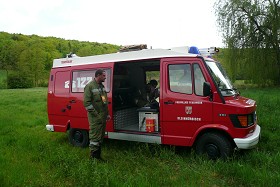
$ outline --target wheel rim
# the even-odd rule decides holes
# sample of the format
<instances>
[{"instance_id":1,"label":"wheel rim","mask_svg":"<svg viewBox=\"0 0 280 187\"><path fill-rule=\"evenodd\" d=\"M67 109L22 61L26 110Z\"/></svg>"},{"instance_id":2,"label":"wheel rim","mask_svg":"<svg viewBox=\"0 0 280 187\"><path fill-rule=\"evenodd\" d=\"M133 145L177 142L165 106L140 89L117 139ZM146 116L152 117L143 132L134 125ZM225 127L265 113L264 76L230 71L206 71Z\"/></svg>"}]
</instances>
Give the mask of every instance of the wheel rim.
<instances>
[{"instance_id":1,"label":"wheel rim","mask_svg":"<svg viewBox=\"0 0 280 187\"><path fill-rule=\"evenodd\" d=\"M82 143L83 139L83 136L81 132L79 131L75 131L74 136L74 141L77 143Z\"/></svg>"},{"instance_id":2,"label":"wheel rim","mask_svg":"<svg viewBox=\"0 0 280 187\"><path fill-rule=\"evenodd\" d=\"M220 152L218 147L214 144L208 144L205 146L205 150L209 157L212 158L216 158L220 156Z\"/></svg>"}]
</instances>

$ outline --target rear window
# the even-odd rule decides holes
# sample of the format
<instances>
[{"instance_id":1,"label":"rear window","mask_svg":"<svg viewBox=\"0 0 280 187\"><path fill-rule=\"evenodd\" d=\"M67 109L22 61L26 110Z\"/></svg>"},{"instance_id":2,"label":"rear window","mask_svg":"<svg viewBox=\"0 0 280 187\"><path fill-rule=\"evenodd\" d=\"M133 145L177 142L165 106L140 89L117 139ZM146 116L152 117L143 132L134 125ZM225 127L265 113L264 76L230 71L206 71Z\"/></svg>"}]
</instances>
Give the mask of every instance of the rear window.
<instances>
[{"instance_id":1,"label":"rear window","mask_svg":"<svg viewBox=\"0 0 280 187\"><path fill-rule=\"evenodd\" d=\"M73 71L72 78L72 92L77 92L79 93L84 92L84 88L90 81L94 80L96 69L92 70L76 71ZM104 69L106 74L106 79L104 83L103 81L103 84L106 90L106 92L110 92L110 87L111 73L110 69Z\"/></svg>"}]
</instances>

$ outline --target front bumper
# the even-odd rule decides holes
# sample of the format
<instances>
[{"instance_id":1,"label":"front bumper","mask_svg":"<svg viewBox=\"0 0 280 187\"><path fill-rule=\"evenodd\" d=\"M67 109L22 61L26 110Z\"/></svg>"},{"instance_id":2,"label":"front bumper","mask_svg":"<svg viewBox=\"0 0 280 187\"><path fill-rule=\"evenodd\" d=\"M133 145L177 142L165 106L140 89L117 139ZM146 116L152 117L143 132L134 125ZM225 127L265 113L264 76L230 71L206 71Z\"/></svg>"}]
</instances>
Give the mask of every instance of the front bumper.
<instances>
[{"instance_id":1,"label":"front bumper","mask_svg":"<svg viewBox=\"0 0 280 187\"><path fill-rule=\"evenodd\" d=\"M54 132L54 126L49 124L47 124L46 127L47 130L50 131Z\"/></svg>"},{"instance_id":2,"label":"front bumper","mask_svg":"<svg viewBox=\"0 0 280 187\"><path fill-rule=\"evenodd\" d=\"M258 144L260 137L261 131L261 127L258 125L257 125L252 135L246 138L234 138L234 141L237 147L237 148L242 149L250 149L254 147Z\"/></svg>"}]
</instances>

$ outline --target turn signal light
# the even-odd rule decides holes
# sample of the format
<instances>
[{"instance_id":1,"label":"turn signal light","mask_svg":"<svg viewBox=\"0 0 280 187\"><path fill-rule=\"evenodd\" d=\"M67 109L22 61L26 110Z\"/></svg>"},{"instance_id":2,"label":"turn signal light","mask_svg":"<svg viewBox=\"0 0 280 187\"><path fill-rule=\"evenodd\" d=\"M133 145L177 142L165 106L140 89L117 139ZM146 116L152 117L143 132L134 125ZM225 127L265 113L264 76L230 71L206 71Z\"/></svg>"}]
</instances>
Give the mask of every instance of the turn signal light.
<instances>
[{"instance_id":1,"label":"turn signal light","mask_svg":"<svg viewBox=\"0 0 280 187\"><path fill-rule=\"evenodd\" d=\"M242 127L246 127L247 125L247 115L245 116L238 116L238 121L239 119L240 124Z\"/></svg>"}]
</instances>

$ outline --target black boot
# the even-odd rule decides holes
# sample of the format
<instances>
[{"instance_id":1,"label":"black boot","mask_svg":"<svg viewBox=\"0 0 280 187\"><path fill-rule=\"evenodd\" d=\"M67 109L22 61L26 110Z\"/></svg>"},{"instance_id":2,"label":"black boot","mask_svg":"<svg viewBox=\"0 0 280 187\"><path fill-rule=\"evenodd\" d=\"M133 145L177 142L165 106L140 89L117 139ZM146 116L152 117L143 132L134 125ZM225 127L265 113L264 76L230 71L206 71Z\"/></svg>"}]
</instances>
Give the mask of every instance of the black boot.
<instances>
[{"instance_id":1,"label":"black boot","mask_svg":"<svg viewBox=\"0 0 280 187\"><path fill-rule=\"evenodd\" d=\"M96 152L96 157L97 159L101 159L101 148L99 148Z\"/></svg>"},{"instance_id":2,"label":"black boot","mask_svg":"<svg viewBox=\"0 0 280 187\"><path fill-rule=\"evenodd\" d=\"M101 148L99 148L99 149L95 151L91 151L90 156L91 158L96 159L103 162L106 161L102 159L101 156Z\"/></svg>"},{"instance_id":3,"label":"black boot","mask_svg":"<svg viewBox=\"0 0 280 187\"><path fill-rule=\"evenodd\" d=\"M98 159L99 160L103 162L105 162L105 161L101 156L101 147L99 147L98 151L97 149L97 153L98 157L97 155Z\"/></svg>"},{"instance_id":4,"label":"black boot","mask_svg":"<svg viewBox=\"0 0 280 187\"><path fill-rule=\"evenodd\" d=\"M100 159L100 157L99 150L95 151L91 151L90 153L90 157L94 159Z\"/></svg>"}]
</instances>

